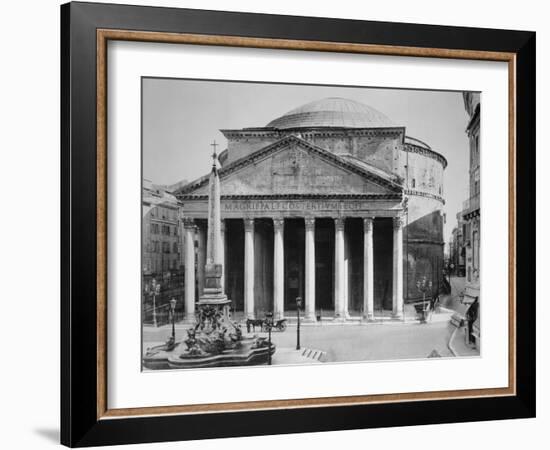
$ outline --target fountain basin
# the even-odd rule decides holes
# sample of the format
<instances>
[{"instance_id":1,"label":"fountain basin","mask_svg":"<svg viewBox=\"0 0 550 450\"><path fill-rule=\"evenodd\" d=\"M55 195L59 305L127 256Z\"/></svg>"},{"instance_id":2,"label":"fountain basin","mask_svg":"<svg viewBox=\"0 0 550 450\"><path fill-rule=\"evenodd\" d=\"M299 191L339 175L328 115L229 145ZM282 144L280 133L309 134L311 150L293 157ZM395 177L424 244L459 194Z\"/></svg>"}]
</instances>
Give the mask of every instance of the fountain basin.
<instances>
[{"instance_id":1,"label":"fountain basin","mask_svg":"<svg viewBox=\"0 0 550 450\"><path fill-rule=\"evenodd\" d=\"M187 354L184 343L180 343L171 351L166 350L165 346L153 347L146 352L143 358L143 366L148 369L155 370L218 367L224 367L267 364L269 357L269 353L274 354L276 349L275 344L271 343L271 348L268 345L256 347L257 337L245 337L240 342L241 345L237 348L223 350L221 353L205 355L193 355Z\"/></svg>"}]
</instances>

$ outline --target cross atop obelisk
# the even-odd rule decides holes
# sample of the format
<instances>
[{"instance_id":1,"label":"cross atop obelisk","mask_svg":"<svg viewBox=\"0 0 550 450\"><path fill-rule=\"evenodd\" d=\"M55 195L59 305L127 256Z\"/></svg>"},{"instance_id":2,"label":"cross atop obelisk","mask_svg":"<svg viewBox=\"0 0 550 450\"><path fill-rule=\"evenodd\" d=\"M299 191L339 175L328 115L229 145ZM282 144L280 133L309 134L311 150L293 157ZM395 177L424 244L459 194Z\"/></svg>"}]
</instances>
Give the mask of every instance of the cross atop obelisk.
<instances>
[{"instance_id":1,"label":"cross atop obelisk","mask_svg":"<svg viewBox=\"0 0 550 450\"><path fill-rule=\"evenodd\" d=\"M213 147L212 158L212 170L213 172L217 172L217 160L218 162L217 146L220 144L217 144L215 140L209 145Z\"/></svg>"},{"instance_id":2,"label":"cross atop obelisk","mask_svg":"<svg viewBox=\"0 0 550 450\"><path fill-rule=\"evenodd\" d=\"M219 144L218 145L214 139L213 143L209 144L213 147L213 151L212 156L214 164L215 164L217 157L217 147Z\"/></svg>"}]
</instances>

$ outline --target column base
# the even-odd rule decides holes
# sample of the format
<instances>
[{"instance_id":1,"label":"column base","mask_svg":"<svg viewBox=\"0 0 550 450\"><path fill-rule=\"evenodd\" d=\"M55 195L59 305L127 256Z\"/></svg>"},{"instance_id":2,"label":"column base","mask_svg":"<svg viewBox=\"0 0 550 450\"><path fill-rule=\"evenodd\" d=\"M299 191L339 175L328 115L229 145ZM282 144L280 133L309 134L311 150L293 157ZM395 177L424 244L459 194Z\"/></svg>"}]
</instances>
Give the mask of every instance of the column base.
<instances>
[{"instance_id":1,"label":"column base","mask_svg":"<svg viewBox=\"0 0 550 450\"><path fill-rule=\"evenodd\" d=\"M344 311L346 312L336 314L332 321L336 323L341 323L346 322L346 321L351 319L351 316L350 316L348 311Z\"/></svg>"},{"instance_id":2,"label":"column base","mask_svg":"<svg viewBox=\"0 0 550 450\"><path fill-rule=\"evenodd\" d=\"M363 315L361 319L362 319L363 322L374 322L375 320L374 314L372 313L370 313L366 315Z\"/></svg>"},{"instance_id":3,"label":"column base","mask_svg":"<svg viewBox=\"0 0 550 450\"><path fill-rule=\"evenodd\" d=\"M190 314L186 314L184 318L180 323L184 325L195 325L197 322L197 320L194 313Z\"/></svg>"},{"instance_id":4,"label":"column base","mask_svg":"<svg viewBox=\"0 0 550 450\"><path fill-rule=\"evenodd\" d=\"M313 312L312 314L308 314L302 319L304 323L317 323L317 319L315 314Z\"/></svg>"},{"instance_id":5,"label":"column base","mask_svg":"<svg viewBox=\"0 0 550 450\"><path fill-rule=\"evenodd\" d=\"M402 320L403 318L404 317L402 312L392 313L391 318L395 320Z\"/></svg>"}]
</instances>

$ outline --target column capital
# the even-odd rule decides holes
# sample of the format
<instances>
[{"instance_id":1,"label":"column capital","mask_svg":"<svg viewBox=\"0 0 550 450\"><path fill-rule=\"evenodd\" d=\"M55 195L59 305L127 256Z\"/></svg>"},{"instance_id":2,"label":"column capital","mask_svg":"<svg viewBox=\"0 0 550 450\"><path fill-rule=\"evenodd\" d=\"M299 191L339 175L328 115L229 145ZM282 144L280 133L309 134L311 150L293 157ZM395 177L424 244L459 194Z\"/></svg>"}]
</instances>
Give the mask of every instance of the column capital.
<instances>
[{"instance_id":1,"label":"column capital","mask_svg":"<svg viewBox=\"0 0 550 450\"><path fill-rule=\"evenodd\" d=\"M396 231L404 226L404 220L403 216L398 216L393 218L393 227Z\"/></svg>"},{"instance_id":2,"label":"column capital","mask_svg":"<svg viewBox=\"0 0 550 450\"><path fill-rule=\"evenodd\" d=\"M315 226L315 217L306 217L305 219L304 217L305 226L306 230L314 230Z\"/></svg>"},{"instance_id":3,"label":"column capital","mask_svg":"<svg viewBox=\"0 0 550 450\"><path fill-rule=\"evenodd\" d=\"M284 227L284 218L273 218L273 223L275 231L283 231Z\"/></svg>"},{"instance_id":4,"label":"column capital","mask_svg":"<svg viewBox=\"0 0 550 450\"><path fill-rule=\"evenodd\" d=\"M195 220L192 218L187 217L183 217L182 220L184 227L185 228L189 229L191 228L195 228Z\"/></svg>"},{"instance_id":5,"label":"column capital","mask_svg":"<svg viewBox=\"0 0 550 450\"><path fill-rule=\"evenodd\" d=\"M244 227L245 231L249 232L254 231L254 219L252 218L245 218L243 219L244 223Z\"/></svg>"},{"instance_id":6,"label":"column capital","mask_svg":"<svg viewBox=\"0 0 550 450\"><path fill-rule=\"evenodd\" d=\"M343 218L337 217L339 218L334 218L335 228L337 231L341 231L344 230L345 220L345 218Z\"/></svg>"},{"instance_id":7,"label":"column capital","mask_svg":"<svg viewBox=\"0 0 550 450\"><path fill-rule=\"evenodd\" d=\"M371 232L373 228L373 222L374 218L372 217L367 217L363 218L364 227L364 231L367 232Z\"/></svg>"}]
</instances>

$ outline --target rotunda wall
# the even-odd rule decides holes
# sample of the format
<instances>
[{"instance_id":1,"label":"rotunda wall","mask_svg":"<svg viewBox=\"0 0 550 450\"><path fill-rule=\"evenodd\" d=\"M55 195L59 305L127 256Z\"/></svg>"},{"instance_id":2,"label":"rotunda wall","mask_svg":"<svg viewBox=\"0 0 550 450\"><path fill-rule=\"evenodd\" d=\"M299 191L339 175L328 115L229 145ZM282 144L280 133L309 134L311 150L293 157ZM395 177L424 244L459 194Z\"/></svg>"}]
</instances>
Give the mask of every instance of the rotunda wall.
<instances>
[{"instance_id":1,"label":"rotunda wall","mask_svg":"<svg viewBox=\"0 0 550 450\"><path fill-rule=\"evenodd\" d=\"M433 294L439 292L442 280L442 272L444 255L443 236L443 220L442 209L443 205L440 200L416 195L408 194L407 213L405 217L404 238L405 269L404 274L405 297L406 301L411 302L419 299L422 295L416 287L416 282L424 276L433 283Z\"/></svg>"},{"instance_id":2,"label":"rotunda wall","mask_svg":"<svg viewBox=\"0 0 550 450\"><path fill-rule=\"evenodd\" d=\"M411 151L404 151L402 157L403 165L408 167L408 173L404 177L407 183L407 189L419 191L437 196L444 196L443 181L443 175L444 167L440 161L429 156Z\"/></svg>"}]
</instances>

